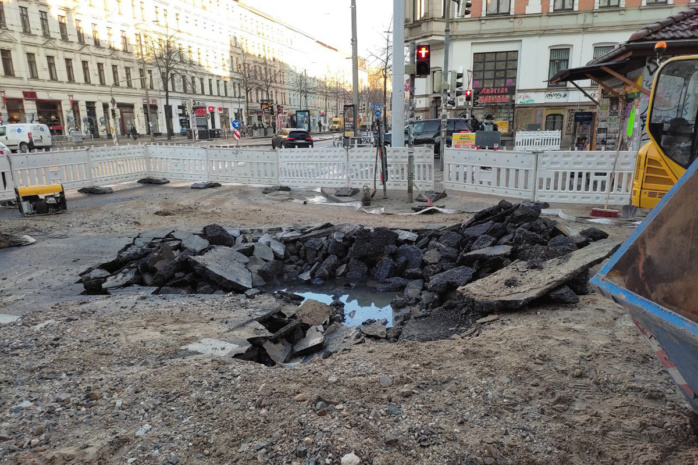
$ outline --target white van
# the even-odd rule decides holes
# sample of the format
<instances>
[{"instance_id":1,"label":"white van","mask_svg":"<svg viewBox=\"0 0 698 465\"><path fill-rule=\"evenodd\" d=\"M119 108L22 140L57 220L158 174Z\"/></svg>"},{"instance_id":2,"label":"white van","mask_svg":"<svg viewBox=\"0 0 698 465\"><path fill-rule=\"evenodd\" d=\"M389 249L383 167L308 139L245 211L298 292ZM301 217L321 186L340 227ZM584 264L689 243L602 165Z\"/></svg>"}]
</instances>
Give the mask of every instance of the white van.
<instances>
[{"instance_id":1,"label":"white van","mask_svg":"<svg viewBox=\"0 0 698 465\"><path fill-rule=\"evenodd\" d=\"M8 124L0 126L0 141L13 151L28 152L32 148L42 149L52 147L52 138L48 126L43 124Z\"/></svg>"}]
</instances>

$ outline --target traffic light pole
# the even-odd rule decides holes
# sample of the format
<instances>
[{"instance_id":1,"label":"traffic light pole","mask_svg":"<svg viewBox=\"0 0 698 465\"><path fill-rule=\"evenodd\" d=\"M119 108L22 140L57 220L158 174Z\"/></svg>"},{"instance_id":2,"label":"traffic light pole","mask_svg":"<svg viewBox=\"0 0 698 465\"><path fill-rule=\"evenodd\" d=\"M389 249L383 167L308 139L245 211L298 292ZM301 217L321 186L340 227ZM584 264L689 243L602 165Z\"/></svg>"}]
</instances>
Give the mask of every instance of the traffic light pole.
<instances>
[{"instance_id":1,"label":"traffic light pole","mask_svg":"<svg viewBox=\"0 0 698 465\"><path fill-rule=\"evenodd\" d=\"M441 124L441 135L439 152L441 169L443 172L444 166L445 141L447 136L447 125L448 121L447 104L447 91L448 85L442 85L441 98L442 107ZM445 15L445 27L444 50L444 54L443 79L448 79L449 73L449 57L450 37L451 1L446 2Z\"/></svg>"},{"instance_id":2,"label":"traffic light pole","mask_svg":"<svg viewBox=\"0 0 698 465\"><path fill-rule=\"evenodd\" d=\"M408 129L408 186L407 190L408 198L408 203L413 203L414 160L414 154L413 139L412 124L414 121L415 114L414 109L415 89L416 71L416 45L415 41L411 41L409 45L409 54L411 67L413 70L411 75L410 73L409 84L408 117Z\"/></svg>"}]
</instances>

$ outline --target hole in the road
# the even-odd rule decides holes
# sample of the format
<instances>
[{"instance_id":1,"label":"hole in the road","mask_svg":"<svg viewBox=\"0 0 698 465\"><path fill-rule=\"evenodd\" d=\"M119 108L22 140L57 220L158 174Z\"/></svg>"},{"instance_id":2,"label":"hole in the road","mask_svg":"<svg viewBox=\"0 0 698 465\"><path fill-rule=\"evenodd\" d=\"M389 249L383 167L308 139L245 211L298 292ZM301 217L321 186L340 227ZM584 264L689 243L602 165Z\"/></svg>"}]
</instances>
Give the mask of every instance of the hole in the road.
<instances>
[{"instance_id":1,"label":"hole in the road","mask_svg":"<svg viewBox=\"0 0 698 465\"><path fill-rule=\"evenodd\" d=\"M490 295L512 294L516 288L526 292L527 277L546 263L608 236L594 227L574 236L550 218L541 217L541 207L536 204L513 205L504 201L478 213L468 223L435 229L403 230L327 224L303 228L237 229L213 224L193 233L168 229L142 233L118 252L117 257L80 274L86 294L154 294L175 296L193 294L242 294L254 300L237 302L245 317L218 340L210 339L181 349L186 351L236 357L270 365L302 362L316 356L326 357L349 349L366 338L378 340L437 340L466 331L477 319L500 308L509 308L510 302L488 306L465 298L457 289L501 270L513 275L498 288L490 289ZM579 268L563 283L558 282L540 293L555 302L571 304L588 291L588 268ZM516 261L517 267L502 270Z\"/></svg>"}]
</instances>

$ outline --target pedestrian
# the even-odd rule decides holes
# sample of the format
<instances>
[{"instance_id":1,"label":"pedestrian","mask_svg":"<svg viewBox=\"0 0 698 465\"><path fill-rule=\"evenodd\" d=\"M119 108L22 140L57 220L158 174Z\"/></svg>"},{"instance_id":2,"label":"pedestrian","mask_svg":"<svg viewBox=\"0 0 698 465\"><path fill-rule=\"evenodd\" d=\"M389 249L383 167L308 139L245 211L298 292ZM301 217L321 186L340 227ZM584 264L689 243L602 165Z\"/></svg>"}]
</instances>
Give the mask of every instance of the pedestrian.
<instances>
[{"instance_id":1,"label":"pedestrian","mask_svg":"<svg viewBox=\"0 0 698 465\"><path fill-rule=\"evenodd\" d=\"M322 122L320 119L318 122L318 127L320 134L322 131Z\"/></svg>"},{"instance_id":2,"label":"pedestrian","mask_svg":"<svg viewBox=\"0 0 698 465\"><path fill-rule=\"evenodd\" d=\"M276 134L277 126L276 121L272 121L272 130L274 134Z\"/></svg>"},{"instance_id":3,"label":"pedestrian","mask_svg":"<svg viewBox=\"0 0 698 465\"><path fill-rule=\"evenodd\" d=\"M137 140L138 136L138 133L135 127L136 126L132 126L130 132L132 137L134 141Z\"/></svg>"}]
</instances>

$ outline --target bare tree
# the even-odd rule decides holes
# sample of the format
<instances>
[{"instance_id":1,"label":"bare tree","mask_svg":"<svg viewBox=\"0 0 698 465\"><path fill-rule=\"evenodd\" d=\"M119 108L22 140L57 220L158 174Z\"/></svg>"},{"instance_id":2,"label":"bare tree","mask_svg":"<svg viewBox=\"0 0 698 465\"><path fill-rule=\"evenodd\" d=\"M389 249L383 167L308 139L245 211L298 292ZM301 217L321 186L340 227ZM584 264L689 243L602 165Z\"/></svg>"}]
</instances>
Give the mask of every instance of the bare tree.
<instances>
[{"instance_id":1,"label":"bare tree","mask_svg":"<svg viewBox=\"0 0 698 465\"><path fill-rule=\"evenodd\" d=\"M374 64L380 71L383 82L383 91L382 102L384 107L383 112L384 127L387 128L387 108L388 94L387 90L388 86L388 81L392 73L392 27L390 27L384 34L385 45L375 52L370 54L370 56Z\"/></svg>"},{"instance_id":2,"label":"bare tree","mask_svg":"<svg viewBox=\"0 0 698 465\"><path fill-rule=\"evenodd\" d=\"M240 76L240 83L245 96L245 112L249 112L250 97L257 86L257 81L253 57L247 51L245 47L241 47L238 52L238 67L237 71ZM243 124L248 125L248 118L243 113Z\"/></svg>"},{"instance_id":3,"label":"bare tree","mask_svg":"<svg viewBox=\"0 0 698 465\"><path fill-rule=\"evenodd\" d=\"M301 71L303 72L294 71L292 75L291 83L294 89L298 93L301 100L305 99L305 106L308 110L308 94L314 91L314 86L307 74L306 70Z\"/></svg>"},{"instance_id":4,"label":"bare tree","mask_svg":"<svg viewBox=\"0 0 698 465\"><path fill-rule=\"evenodd\" d=\"M166 121L167 139L170 140L173 133L172 116L172 112L170 108L169 99L170 92L174 91L175 77L178 75L183 77L189 74L201 72L201 68L188 59L183 52L176 34L171 34L168 27L164 34L145 35L145 45L144 58L150 66L156 68L161 81L162 89L165 94L165 107L170 114L166 116Z\"/></svg>"},{"instance_id":5,"label":"bare tree","mask_svg":"<svg viewBox=\"0 0 698 465\"><path fill-rule=\"evenodd\" d=\"M257 85L267 100L273 100L273 91L277 88L277 84L279 77L278 65L275 59L271 59L265 55L259 62L259 74L257 77ZM277 104L279 102L273 102Z\"/></svg>"}]
</instances>

